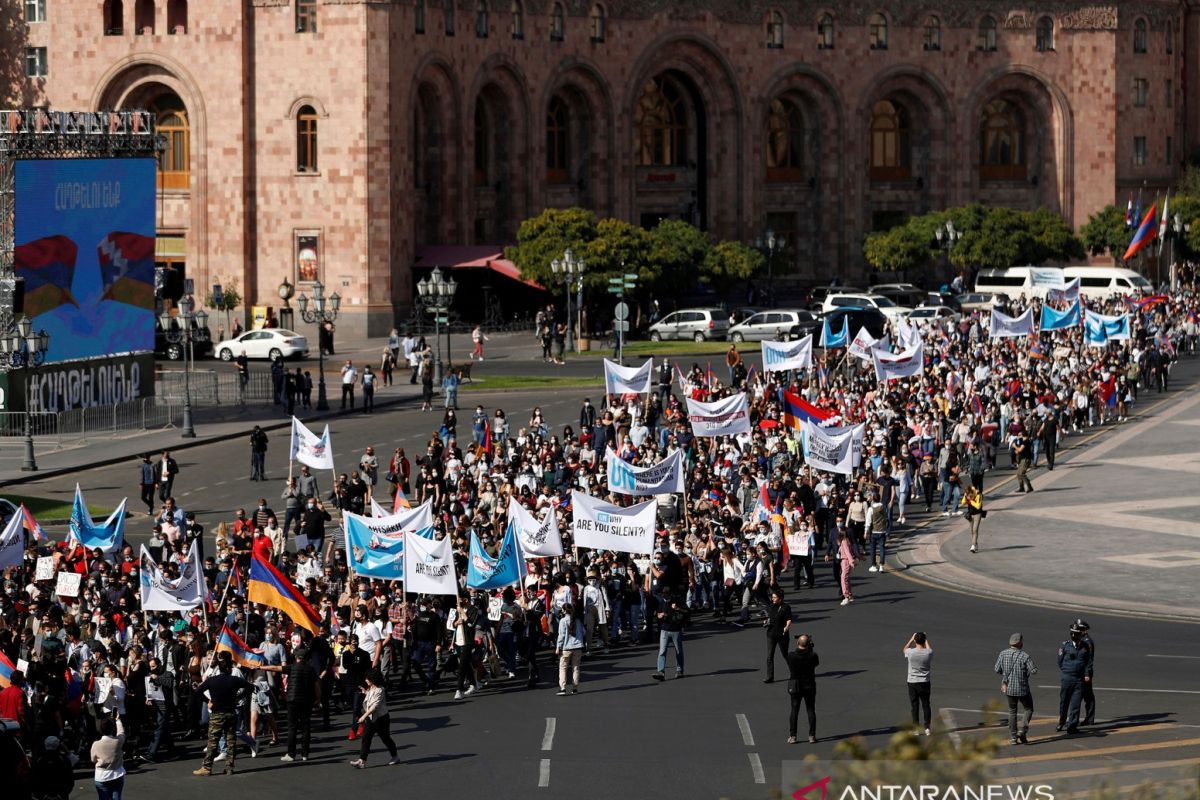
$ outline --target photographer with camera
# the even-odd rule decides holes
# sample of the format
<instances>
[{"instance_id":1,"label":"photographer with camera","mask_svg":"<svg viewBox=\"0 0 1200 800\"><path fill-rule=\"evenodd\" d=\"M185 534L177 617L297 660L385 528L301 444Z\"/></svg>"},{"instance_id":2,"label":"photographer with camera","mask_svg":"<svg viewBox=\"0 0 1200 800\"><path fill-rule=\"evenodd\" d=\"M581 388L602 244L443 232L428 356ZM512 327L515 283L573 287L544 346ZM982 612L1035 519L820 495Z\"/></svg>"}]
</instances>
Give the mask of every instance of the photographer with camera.
<instances>
[{"instance_id":1,"label":"photographer with camera","mask_svg":"<svg viewBox=\"0 0 1200 800\"><path fill-rule=\"evenodd\" d=\"M914 632L902 648L902 652L907 661L907 683L913 726L920 728L921 712L924 718L924 734L930 736L931 718L930 696L931 692L930 672L933 652L927 636L923 631Z\"/></svg>"}]
</instances>

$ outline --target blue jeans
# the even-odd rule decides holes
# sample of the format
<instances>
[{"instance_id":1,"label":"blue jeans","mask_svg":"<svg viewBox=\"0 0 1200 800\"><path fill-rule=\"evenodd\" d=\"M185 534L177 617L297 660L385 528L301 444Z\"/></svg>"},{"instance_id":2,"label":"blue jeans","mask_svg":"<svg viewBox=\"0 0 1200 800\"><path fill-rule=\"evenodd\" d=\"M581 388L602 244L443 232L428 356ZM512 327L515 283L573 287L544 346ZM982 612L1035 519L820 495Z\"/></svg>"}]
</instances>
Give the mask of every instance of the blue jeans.
<instances>
[{"instance_id":1,"label":"blue jeans","mask_svg":"<svg viewBox=\"0 0 1200 800\"><path fill-rule=\"evenodd\" d=\"M872 566L876 561L876 552L879 555L878 562L882 566L886 560L886 544L887 536L884 532L883 534L872 534L870 539L871 553L871 559Z\"/></svg>"},{"instance_id":2,"label":"blue jeans","mask_svg":"<svg viewBox=\"0 0 1200 800\"><path fill-rule=\"evenodd\" d=\"M265 477L265 452L258 452L256 451L251 453L251 478L260 478Z\"/></svg>"},{"instance_id":3,"label":"blue jeans","mask_svg":"<svg viewBox=\"0 0 1200 800\"><path fill-rule=\"evenodd\" d=\"M299 524L300 510L297 506L296 508L287 508L285 514L285 519L283 525L283 530L286 535L291 536L293 532L293 527Z\"/></svg>"},{"instance_id":4,"label":"blue jeans","mask_svg":"<svg viewBox=\"0 0 1200 800\"><path fill-rule=\"evenodd\" d=\"M99 800L121 800L122 796L125 779L124 776L104 782L96 781L95 784Z\"/></svg>"},{"instance_id":5,"label":"blue jeans","mask_svg":"<svg viewBox=\"0 0 1200 800\"><path fill-rule=\"evenodd\" d=\"M657 670L660 674L665 670L666 662L666 655L668 644L672 645L675 649L676 665L677 672L683 673L684 667L684 653L682 643L682 631L671 631L661 630L658 656L657 661Z\"/></svg>"},{"instance_id":6,"label":"blue jeans","mask_svg":"<svg viewBox=\"0 0 1200 800\"><path fill-rule=\"evenodd\" d=\"M497 639L497 648L508 672L515 672L516 666L516 643L515 634L510 631L508 632L499 632Z\"/></svg>"},{"instance_id":7,"label":"blue jeans","mask_svg":"<svg viewBox=\"0 0 1200 800\"><path fill-rule=\"evenodd\" d=\"M630 637L632 642L636 643L639 641L644 629L645 617L645 610L644 605L641 601L636 601L631 604L629 609L630 631Z\"/></svg>"},{"instance_id":8,"label":"blue jeans","mask_svg":"<svg viewBox=\"0 0 1200 800\"><path fill-rule=\"evenodd\" d=\"M947 480L943 482L941 498L941 509L943 512L956 510L961 500L961 487L958 483Z\"/></svg>"},{"instance_id":9,"label":"blue jeans","mask_svg":"<svg viewBox=\"0 0 1200 800\"><path fill-rule=\"evenodd\" d=\"M1032 439L1032 459L1031 466L1035 469L1038 465L1039 459L1042 449L1042 441L1040 437L1036 437Z\"/></svg>"}]
</instances>

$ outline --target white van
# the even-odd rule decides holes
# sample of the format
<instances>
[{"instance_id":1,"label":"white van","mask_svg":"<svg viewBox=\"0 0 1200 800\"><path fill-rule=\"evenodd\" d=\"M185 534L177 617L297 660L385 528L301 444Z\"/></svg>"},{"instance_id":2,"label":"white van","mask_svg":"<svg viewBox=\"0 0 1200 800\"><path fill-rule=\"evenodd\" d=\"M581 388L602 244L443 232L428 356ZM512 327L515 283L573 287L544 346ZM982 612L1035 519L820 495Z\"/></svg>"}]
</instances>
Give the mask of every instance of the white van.
<instances>
[{"instance_id":1,"label":"white van","mask_svg":"<svg viewBox=\"0 0 1200 800\"><path fill-rule=\"evenodd\" d=\"M999 269L992 268L980 270L976 278L975 291L979 293L1007 295L1011 299L1015 299L1023 295L1028 298L1034 296L1044 298L1048 289L1062 284L1064 271L1056 267L1044 267L1025 266Z\"/></svg>"},{"instance_id":2,"label":"white van","mask_svg":"<svg viewBox=\"0 0 1200 800\"><path fill-rule=\"evenodd\" d=\"M1154 286L1144 277L1131 269L1103 266L1074 266L1063 269L1066 282L1078 277L1080 281L1080 290L1082 295L1089 298L1103 299L1115 295L1131 295L1139 292L1150 293Z\"/></svg>"}]
</instances>

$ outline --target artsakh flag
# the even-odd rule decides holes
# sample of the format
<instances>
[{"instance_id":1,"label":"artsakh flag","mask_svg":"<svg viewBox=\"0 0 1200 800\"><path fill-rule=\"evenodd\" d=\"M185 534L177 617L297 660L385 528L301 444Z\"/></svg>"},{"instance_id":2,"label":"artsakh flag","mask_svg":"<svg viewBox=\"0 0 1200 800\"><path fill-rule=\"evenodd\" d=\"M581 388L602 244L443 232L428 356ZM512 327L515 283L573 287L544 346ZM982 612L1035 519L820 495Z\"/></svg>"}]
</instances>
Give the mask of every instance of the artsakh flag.
<instances>
[{"instance_id":1,"label":"artsakh flag","mask_svg":"<svg viewBox=\"0 0 1200 800\"><path fill-rule=\"evenodd\" d=\"M36 540L46 540L47 536L44 530L23 503L20 507L20 512L23 518L23 526L28 533Z\"/></svg>"},{"instance_id":2,"label":"artsakh flag","mask_svg":"<svg viewBox=\"0 0 1200 800\"><path fill-rule=\"evenodd\" d=\"M817 425L827 421L833 416L832 412L823 410L811 404L798 395L784 390L784 424L796 430L802 430L805 421L811 421Z\"/></svg>"},{"instance_id":3,"label":"artsakh flag","mask_svg":"<svg viewBox=\"0 0 1200 800\"><path fill-rule=\"evenodd\" d=\"M102 282L104 289L102 298L142 308L154 309L155 257L155 238L124 232L111 232L97 246Z\"/></svg>"},{"instance_id":4,"label":"artsakh flag","mask_svg":"<svg viewBox=\"0 0 1200 800\"><path fill-rule=\"evenodd\" d=\"M31 319L64 305L80 306L71 293L78 249L75 243L66 236L58 235L40 239L14 247L14 273L25 281L25 315Z\"/></svg>"},{"instance_id":5,"label":"artsakh flag","mask_svg":"<svg viewBox=\"0 0 1200 800\"><path fill-rule=\"evenodd\" d=\"M397 487L392 510L393 514L397 513L402 509L412 509L411 504L404 493L402 488L398 484Z\"/></svg>"}]
</instances>

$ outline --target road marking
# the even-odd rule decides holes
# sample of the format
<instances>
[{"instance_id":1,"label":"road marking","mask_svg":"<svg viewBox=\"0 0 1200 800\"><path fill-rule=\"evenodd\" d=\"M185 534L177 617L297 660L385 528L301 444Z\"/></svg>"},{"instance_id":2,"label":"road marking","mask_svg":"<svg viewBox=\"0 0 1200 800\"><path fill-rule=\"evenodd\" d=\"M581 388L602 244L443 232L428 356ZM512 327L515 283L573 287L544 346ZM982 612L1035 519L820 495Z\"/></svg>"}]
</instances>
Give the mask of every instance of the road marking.
<instances>
[{"instance_id":1,"label":"road marking","mask_svg":"<svg viewBox=\"0 0 1200 800\"><path fill-rule=\"evenodd\" d=\"M961 737L957 729L957 725L954 716L955 709L947 708L940 708L939 713L947 732L956 747L961 747Z\"/></svg>"},{"instance_id":2,"label":"road marking","mask_svg":"<svg viewBox=\"0 0 1200 800\"><path fill-rule=\"evenodd\" d=\"M539 770L539 779L538 784L539 788L544 788L549 786L550 776L550 759L546 758L547 759L541 759Z\"/></svg>"},{"instance_id":3,"label":"road marking","mask_svg":"<svg viewBox=\"0 0 1200 800\"><path fill-rule=\"evenodd\" d=\"M748 757L754 778L755 784L765 784L766 780L762 763L758 753L749 753Z\"/></svg>"},{"instance_id":4,"label":"road marking","mask_svg":"<svg viewBox=\"0 0 1200 800\"><path fill-rule=\"evenodd\" d=\"M745 746L749 747L753 747L755 743L747 718L744 714L738 713L736 718Z\"/></svg>"},{"instance_id":5,"label":"road marking","mask_svg":"<svg viewBox=\"0 0 1200 800\"><path fill-rule=\"evenodd\" d=\"M1008 758L994 759L987 763L996 766L1061 759L1084 758L1091 758L1096 756L1145 751L1168 748L1182 748L1200 744L1200 739L1193 738L1184 740L1148 743L1066 752L1044 753Z\"/></svg>"},{"instance_id":6,"label":"road marking","mask_svg":"<svg viewBox=\"0 0 1200 800\"><path fill-rule=\"evenodd\" d=\"M547 717L545 731L542 743L542 751L548 751L552 750L554 736L556 729L556 717Z\"/></svg>"},{"instance_id":7,"label":"road marking","mask_svg":"<svg viewBox=\"0 0 1200 800\"><path fill-rule=\"evenodd\" d=\"M1163 693L1200 695L1200 690L1155 689L1129 688L1103 687L1095 686L1092 691L1124 692L1137 693ZM1040 685L1036 688L1049 689L1060 689L1059 685Z\"/></svg>"},{"instance_id":8,"label":"road marking","mask_svg":"<svg viewBox=\"0 0 1200 800\"><path fill-rule=\"evenodd\" d=\"M1177 659L1200 660L1200 656L1184 655L1158 654L1147 654L1146 657L1153 658Z\"/></svg>"},{"instance_id":9,"label":"road marking","mask_svg":"<svg viewBox=\"0 0 1200 800\"><path fill-rule=\"evenodd\" d=\"M199 486L201 487L196 487L194 491L198 493L204 491L208 488L205 486Z\"/></svg>"},{"instance_id":10,"label":"road marking","mask_svg":"<svg viewBox=\"0 0 1200 800\"><path fill-rule=\"evenodd\" d=\"M1146 770L1168 769L1174 767L1190 767L1196 764L1195 759L1183 759L1179 760L1140 762L1108 767L1100 771L1094 767L1083 769L1020 776L1000 779L1000 783L1036 783L1050 780L1098 775L1102 776L1113 773L1136 772Z\"/></svg>"},{"instance_id":11,"label":"road marking","mask_svg":"<svg viewBox=\"0 0 1200 800\"><path fill-rule=\"evenodd\" d=\"M227 481L220 481L215 484L217 486L227 485Z\"/></svg>"}]
</instances>

